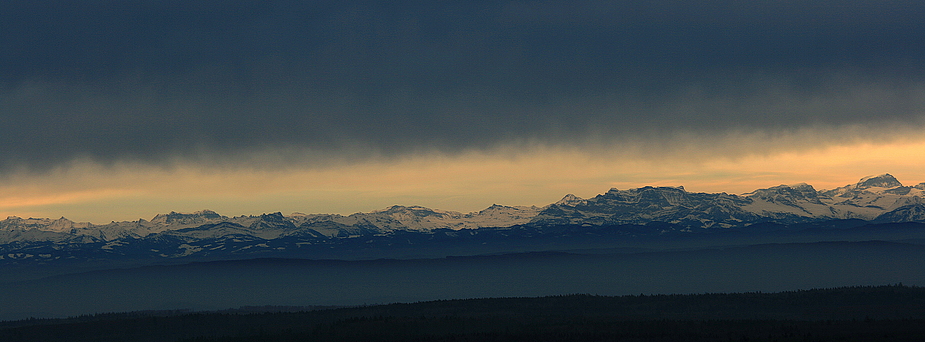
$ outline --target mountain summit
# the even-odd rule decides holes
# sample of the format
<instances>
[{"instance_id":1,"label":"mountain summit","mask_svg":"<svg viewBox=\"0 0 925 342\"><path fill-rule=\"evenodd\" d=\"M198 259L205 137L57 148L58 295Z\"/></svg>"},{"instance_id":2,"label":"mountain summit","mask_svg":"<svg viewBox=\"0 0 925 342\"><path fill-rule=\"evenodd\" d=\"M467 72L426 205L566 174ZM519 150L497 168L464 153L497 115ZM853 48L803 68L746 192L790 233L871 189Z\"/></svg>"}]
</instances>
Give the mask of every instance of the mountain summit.
<instances>
[{"instance_id":1,"label":"mountain summit","mask_svg":"<svg viewBox=\"0 0 925 342\"><path fill-rule=\"evenodd\" d=\"M860 189L865 189L873 187L886 188L892 188L899 187L903 186L896 178L888 173L876 176L870 176L862 178L855 186Z\"/></svg>"}]
</instances>

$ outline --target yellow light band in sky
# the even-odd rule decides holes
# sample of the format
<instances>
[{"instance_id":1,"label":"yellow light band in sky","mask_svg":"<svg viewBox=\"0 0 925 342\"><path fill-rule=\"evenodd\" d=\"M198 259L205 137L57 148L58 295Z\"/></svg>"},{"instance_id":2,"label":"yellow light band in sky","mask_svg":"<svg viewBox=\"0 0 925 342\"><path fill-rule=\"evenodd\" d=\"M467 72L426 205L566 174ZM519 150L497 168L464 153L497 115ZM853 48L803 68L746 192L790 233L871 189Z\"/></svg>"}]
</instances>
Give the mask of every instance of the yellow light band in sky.
<instances>
[{"instance_id":1,"label":"yellow light band in sky","mask_svg":"<svg viewBox=\"0 0 925 342\"><path fill-rule=\"evenodd\" d=\"M172 211L189 212L208 208L229 216L272 212L339 213L343 214L380 209L394 204L415 205L466 212L480 210L494 203L508 205L547 205L569 193L588 198L614 187L624 189L645 186L684 186L688 191L742 193L781 184L808 183L819 189L828 189L853 183L863 176L890 172L907 186L925 182L925 139L898 141L884 144L862 143L816 149L734 157L712 156L708 158L650 158L617 154L603 155L576 149L536 149L521 153L466 153L454 156L435 154L413 156L391 161L383 160L349 163L331 167L222 168L180 163L166 167L127 163L104 166L89 162L77 162L44 174L13 174L0 182L0 216L65 218L100 223L152 217L157 214Z\"/></svg>"}]
</instances>

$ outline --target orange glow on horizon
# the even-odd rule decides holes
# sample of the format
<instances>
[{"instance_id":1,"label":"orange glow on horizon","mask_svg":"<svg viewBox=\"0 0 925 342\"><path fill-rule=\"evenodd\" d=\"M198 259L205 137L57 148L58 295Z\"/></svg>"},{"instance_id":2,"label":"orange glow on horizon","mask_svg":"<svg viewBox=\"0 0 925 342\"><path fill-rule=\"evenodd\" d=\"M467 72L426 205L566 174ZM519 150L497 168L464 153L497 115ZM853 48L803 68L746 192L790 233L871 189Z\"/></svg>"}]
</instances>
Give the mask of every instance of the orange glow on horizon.
<instances>
[{"instance_id":1,"label":"orange glow on horizon","mask_svg":"<svg viewBox=\"0 0 925 342\"><path fill-rule=\"evenodd\" d=\"M735 157L714 156L709 158L645 158L638 156L611 156L574 149L541 149L520 153L470 153L454 156L434 154L413 156L391 161L371 161L326 168L301 168L253 169L219 168L190 164L179 164L168 168L129 164L105 167L90 163L75 163L69 167L44 175L19 174L0 183L0 216L66 217L76 221L104 222L148 218L162 212L210 209L226 215L259 214L264 212L349 213L380 209L394 204L415 205L465 212L481 210L494 203L508 205L547 205L570 193L587 198L614 188L624 189L646 186L683 186L691 192L724 192L738 194L772 186L805 182L819 189L828 189L856 182L860 177L889 172L908 186L925 181L925 143L924 139L880 144L868 143L836 146L805 151Z\"/></svg>"}]
</instances>

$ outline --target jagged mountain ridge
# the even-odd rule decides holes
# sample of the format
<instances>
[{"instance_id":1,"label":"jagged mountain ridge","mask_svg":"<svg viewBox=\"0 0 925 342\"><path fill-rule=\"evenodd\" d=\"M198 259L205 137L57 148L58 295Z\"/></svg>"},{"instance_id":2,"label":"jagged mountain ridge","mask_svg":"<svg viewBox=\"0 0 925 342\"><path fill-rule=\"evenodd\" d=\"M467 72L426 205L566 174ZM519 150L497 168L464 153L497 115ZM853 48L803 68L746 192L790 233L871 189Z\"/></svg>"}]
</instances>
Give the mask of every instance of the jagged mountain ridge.
<instances>
[{"instance_id":1,"label":"jagged mountain ridge","mask_svg":"<svg viewBox=\"0 0 925 342\"><path fill-rule=\"evenodd\" d=\"M418 206L393 206L382 210L365 213L357 213L345 216L337 214L308 214L296 213L286 216L276 212L257 216L223 216L211 210L205 210L192 213L176 213L160 214L149 220L114 222L103 225L95 225L88 223L75 223L63 217L57 220L13 217L0 221L0 244L18 241L62 241L70 237L79 236L101 241L109 241L125 238L140 238L154 234L188 235L198 237L204 236L201 228L207 226L228 229L233 226L237 233L254 235L263 238L275 238L300 233L330 237L345 237L388 232L393 230L416 231L430 231L436 229L474 229L484 227L501 227L528 223L542 208L521 206L515 207L495 204L479 212L463 214L458 212L437 210Z\"/></svg>"},{"instance_id":2,"label":"jagged mountain ridge","mask_svg":"<svg viewBox=\"0 0 925 342\"><path fill-rule=\"evenodd\" d=\"M267 237L284 235L288 232L313 230L318 234L329 237L360 235L364 233L382 233L394 230L412 231L453 230L533 224L545 225L578 224L594 225L639 224L655 221L702 228L727 227L758 221L789 223L827 219L851 219L876 220L888 222L925 220L923 201L925 197L925 182L914 186L904 186L890 174L862 178L858 183L830 190L816 190L809 184L782 185L738 195L723 193L691 193L680 187L644 187L625 190L614 189L585 200L570 193L555 203L542 207L493 205L481 211L466 214L417 206L395 206L372 212L347 215L294 213L288 216L276 213L253 216L224 216L210 210L187 213L158 214L150 220L115 222L103 225L73 222L62 217L58 219L10 217L0 222L0 231L7 235L1 242L17 241L12 235L33 240L43 233L50 233L48 239L58 235L87 236L106 241L127 237L138 237L226 222L233 224L250 233L259 232Z\"/></svg>"},{"instance_id":3,"label":"jagged mountain ridge","mask_svg":"<svg viewBox=\"0 0 925 342\"><path fill-rule=\"evenodd\" d=\"M787 224L821 220L844 219L860 219L869 221L890 222L920 221L925 220L923 201L925 194L925 182L912 187L904 186L890 174L862 178L858 183L831 190L818 191L809 184L782 185L738 195L723 193L689 193L682 187L647 187L625 190L612 189L605 193L585 200L571 194L544 209L532 222L549 225L578 224L605 225L632 224L645 224L649 222L663 222L698 228L728 227L757 222L773 222Z\"/></svg>"},{"instance_id":4,"label":"jagged mountain ridge","mask_svg":"<svg viewBox=\"0 0 925 342\"><path fill-rule=\"evenodd\" d=\"M904 186L890 174L862 178L858 183L830 190L818 191L809 184L783 185L741 194L687 192L683 187L644 187L625 190L613 189L587 200L570 194L545 207L517 207L493 205L481 211L466 214L414 206L393 206L382 210L348 215L295 213L287 216L280 213L230 217L208 210L191 213L160 214L149 220L114 222L103 225L73 222L63 218L57 220L13 217L0 221L0 259L38 258L56 258L59 251L80 249L89 246L105 253L148 253L163 257L179 257L219 250L279 249L329 243L334 240L402 234L454 237L476 233L480 229L515 227L521 230L542 232L545 227L581 226L600 227L627 225L667 224L679 231L742 227L758 223L792 224L827 220L856 219L872 222L925 222L925 182L914 186ZM272 241L287 241L275 246Z\"/></svg>"}]
</instances>

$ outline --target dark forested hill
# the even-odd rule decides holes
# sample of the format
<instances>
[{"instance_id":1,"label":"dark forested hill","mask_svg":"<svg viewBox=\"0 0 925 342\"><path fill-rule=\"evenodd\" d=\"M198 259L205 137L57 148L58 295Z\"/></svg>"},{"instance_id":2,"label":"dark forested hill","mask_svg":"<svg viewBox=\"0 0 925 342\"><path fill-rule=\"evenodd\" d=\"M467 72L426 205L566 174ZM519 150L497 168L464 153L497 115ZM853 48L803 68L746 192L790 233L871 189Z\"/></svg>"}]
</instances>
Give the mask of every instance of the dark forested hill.
<instances>
[{"instance_id":1,"label":"dark forested hill","mask_svg":"<svg viewBox=\"0 0 925 342\"><path fill-rule=\"evenodd\" d=\"M925 288L890 285L886 286L819 289L773 293L737 293L727 294L606 296L572 295L531 298L507 298L452 300L293 312L242 313L136 313L96 315L57 320L33 320L0 323L0 341L349 341L372 340L499 341L522 340L549 341L600 341L621 339L655 341L724 341L729 340L774 341L873 341L886 340L913 341L925 338Z\"/></svg>"}]
</instances>

